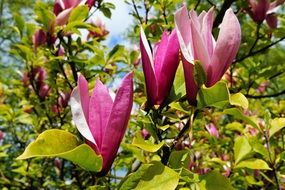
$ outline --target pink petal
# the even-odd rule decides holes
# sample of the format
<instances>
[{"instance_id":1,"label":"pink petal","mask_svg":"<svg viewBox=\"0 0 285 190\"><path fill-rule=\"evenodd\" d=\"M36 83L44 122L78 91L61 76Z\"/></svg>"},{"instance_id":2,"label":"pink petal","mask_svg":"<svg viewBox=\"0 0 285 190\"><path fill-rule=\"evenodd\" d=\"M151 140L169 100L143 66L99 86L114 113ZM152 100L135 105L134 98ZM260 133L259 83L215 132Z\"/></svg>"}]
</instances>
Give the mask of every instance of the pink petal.
<instances>
[{"instance_id":1,"label":"pink petal","mask_svg":"<svg viewBox=\"0 0 285 190\"><path fill-rule=\"evenodd\" d=\"M195 82L193 73L194 69L194 65L190 63L183 57L182 56L183 67L185 80L186 92L187 98L190 104L192 105L196 105L196 98L198 90L198 87Z\"/></svg>"},{"instance_id":2,"label":"pink petal","mask_svg":"<svg viewBox=\"0 0 285 190\"><path fill-rule=\"evenodd\" d=\"M151 108L156 102L157 94L157 80L154 71L153 57L147 40L143 30L141 27L140 43L140 47L141 53L143 70L145 77L146 87L148 100L148 104Z\"/></svg>"},{"instance_id":3,"label":"pink petal","mask_svg":"<svg viewBox=\"0 0 285 190\"><path fill-rule=\"evenodd\" d=\"M65 8L66 9L78 6L81 2L83 0L64 0Z\"/></svg>"},{"instance_id":4,"label":"pink petal","mask_svg":"<svg viewBox=\"0 0 285 190\"><path fill-rule=\"evenodd\" d=\"M214 13L214 8L211 8L205 15L202 22L202 34L205 46L206 46L210 59L213 53L214 46L213 39L214 39L212 35L212 30L214 18L213 19Z\"/></svg>"},{"instance_id":5,"label":"pink petal","mask_svg":"<svg viewBox=\"0 0 285 190\"><path fill-rule=\"evenodd\" d=\"M163 66L164 62L164 57L165 59L168 43L168 36L166 31L164 31L162 35L161 41L158 43L156 45L154 53L154 69L156 78L158 79L160 78L161 70Z\"/></svg>"},{"instance_id":6,"label":"pink petal","mask_svg":"<svg viewBox=\"0 0 285 190\"><path fill-rule=\"evenodd\" d=\"M212 59L211 60L210 66L208 70L207 71L207 86L211 86L215 84L216 82L220 80L223 75L229 67L236 55L240 45L241 39L241 31L239 22L232 9L228 9L226 12L223 20L220 27L220 30L217 42Z\"/></svg>"},{"instance_id":7,"label":"pink petal","mask_svg":"<svg viewBox=\"0 0 285 190\"><path fill-rule=\"evenodd\" d=\"M269 27L275 29L273 28L277 28L278 22L277 15L274 13L267 15L266 20L267 23Z\"/></svg>"},{"instance_id":8,"label":"pink petal","mask_svg":"<svg viewBox=\"0 0 285 190\"><path fill-rule=\"evenodd\" d=\"M251 15L254 21L259 23L263 22L266 17L266 12L268 11L270 4L269 0L249 0L249 3L251 7Z\"/></svg>"},{"instance_id":9,"label":"pink petal","mask_svg":"<svg viewBox=\"0 0 285 190\"><path fill-rule=\"evenodd\" d=\"M81 94L79 88L80 87L75 87L72 92L71 94L70 101L71 110L72 114L72 118L78 130L84 138L91 142L97 147L95 140L90 130L85 116L84 113Z\"/></svg>"},{"instance_id":10,"label":"pink petal","mask_svg":"<svg viewBox=\"0 0 285 190\"><path fill-rule=\"evenodd\" d=\"M203 31L204 25L201 25L204 23L199 23L199 20L196 14L192 13L195 11L191 11L192 14L190 15L191 23L192 21L191 28L192 37L193 45L193 51L194 59L196 60L200 60L205 70L207 68L210 61L209 60L209 56L210 56L207 49L207 45L204 41L203 36L203 32L206 33L210 32L208 31Z\"/></svg>"},{"instance_id":11,"label":"pink petal","mask_svg":"<svg viewBox=\"0 0 285 190\"><path fill-rule=\"evenodd\" d=\"M116 156L119 147L127 127L132 107L133 101L133 73L128 73L123 79L121 85L118 90L116 96L112 109L111 115L110 115L105 133L103 139L102 143L101 152L103 159L103 167L101 172L104 173L108 172Z\"/></svg>"},{"instance_id":12,"label":"pink petal","mask_svg":"<svg viewBox=\"0 0 285 190\"><path fill-rule=\"evenodd\" d=\"M66 9L59 13L56 18L56 22L55 20L57 26L61 26L66 24L68 22L69 16L71 12L73 9L74 8L68 8L70 9Z\"/></svg>"},{"instance_id":13,"label":"pink petal","mask_svg":"<svg viewBox=\"0 0 285 190\"><path fill-rule=\"evenodd\" d=\"M87 123L89 123L89 105L90 99L88 87L88 83L84 77L83 75L79 75L78 80L78 88L79 92L80 100L82 107L84 115L86 119Z\"/></svg>"},{"instance_id":14,"label":"pink petal","mask_svg":"<svg viewBox=\"0 0 285 190\"><path fill-rule=\"evenodd\" d=\"M270 3L269 9L267 13L268 14L274 13L275 12L275 8L276 8L281 5L285 2L285 0L275 0L274 2Z\"/></svg>"},{"instance_id":15,"label":"pink petal","mask_svg":"<svg viewBox=\"0 0 285 190\"><path fill-rule=\"evenodd\" d=\"M113 100L109 94L107 87L103 85L101 81L98 79L95 86L93 93L90 99L89 108L89 127L94 138L100 151L101 150L102 140L107 125L108 119L110 115L113 104Z\"/></svg>"},{"instance_id":16,"label":"pink petal","mask_svg":"<svg viewBox=\"0 0 285 190\"><path fill-rule=\"evenodd\" d=\"M194 60L192 51L193 47L192 41L191 26L191 22L188 15L187 7L184 5L183 7L178 10L175 14L175 26L179 43L180 44L180 48L183 55L187 61L188 62L194 64L193 61Z\"/></svg>"},{"instance_id":17,"label":"pink petal","mask_svg":"<svg viewBox=\"0 0 285 190\"><path fill-rule=\"evenodd\" d=\"M53 11L56 16L65 9L65 6L63 0L56 0L55 2Z\"/></svg>"},{"instance_id":18,"label":"pink petal","mask_svg":"<svg viewBox=\"0 0 285 190\"><path fill-rule=\"evenodd\" d=\"M176 32L176 30L173 30L171 34L169 35L167 44L166 45L166 51L164 55L161 67L161 70L159 75L157 75L158 85L158 97L157 102L159 105L164 102L164 101L167 97L168 96L172 86L176 71L179 64L179 44Z\"/></svg>"}]
</instances>

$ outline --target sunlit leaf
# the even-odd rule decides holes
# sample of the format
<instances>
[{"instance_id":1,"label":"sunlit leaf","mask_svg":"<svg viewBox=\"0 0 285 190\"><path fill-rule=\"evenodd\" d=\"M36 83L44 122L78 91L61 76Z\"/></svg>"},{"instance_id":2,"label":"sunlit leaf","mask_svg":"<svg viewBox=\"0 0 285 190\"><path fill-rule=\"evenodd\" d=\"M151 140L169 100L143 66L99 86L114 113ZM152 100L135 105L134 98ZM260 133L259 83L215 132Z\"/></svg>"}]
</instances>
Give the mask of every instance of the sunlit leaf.
<instances>
[{"instance_id":1,"label":"sunlit leaf","mask_svg":"<svg viewBox=\"0 0 285 190\"><path fill-rule=\"evenodd\" d=\"M149 152L155 152L159 150L164 144L164 141L160 142L159 144L155 144L153 143L149 140L144 140L141 135L140 133L137 133L134 138L132 144L133 145L142 149Z\"/></svg>"},{"instance_id":2,"label":"sunlit leaf","mask_svg":"<svg viewBox=\"0 0 285 190\"><path fill-rule=\"evenodd\" d=\"M60 157L71 161L78 165L86 170L93 171L97 172L101 170L102 160L101 156L96 155L93 149L88 146L87 144L83 144L79 145L78 139L72 134L68 132L61 130L55 129L51 129L45 131L39 135L35 141L28 145L23 154L16 159L26 159L34 157Z\"/></svg>"}]
</instances>

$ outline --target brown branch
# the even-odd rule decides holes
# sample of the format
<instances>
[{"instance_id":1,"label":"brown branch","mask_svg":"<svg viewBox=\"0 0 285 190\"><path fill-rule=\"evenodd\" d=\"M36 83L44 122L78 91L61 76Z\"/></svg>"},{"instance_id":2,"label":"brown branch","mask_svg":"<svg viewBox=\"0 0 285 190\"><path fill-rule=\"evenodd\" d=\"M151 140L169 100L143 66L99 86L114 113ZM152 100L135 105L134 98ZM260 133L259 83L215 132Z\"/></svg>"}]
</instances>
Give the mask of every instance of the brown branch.
<instances>
[{"instance_id":1,"label":"brown branch","mask_svg":"<svg viewBox=\"0 0 285 190\"><path fill-rule=\"evenodd\" d=\"M237 0L225 0L223 4L221 9L216 17L214 22L213 27L214 28L218 27L222 21L225 13L228 8L230 8L230 6Z\"/></svg>"},{"instance_id":2,"label":"brown branch","mask_svg":"<svg viewBox=\"0 0 285 190\"><path fill-rule=\"evenodd\" d=\"M246 55L245 56L238 59L233 62L233 64L238 63L236 62L240 62L246 59L247 58L257 54L261 53L265 51L269 48L275 45L285 39L285 36L276 41L258 50L250 52Z\"/></svg>"},{"instance_id":3,"label":"brown branch","mask_svg":"<svg viewBox=\"0 0 285 190\"><path fill-rule=\"evenodd\" d=\"M284 95L285 94L285 90L284 90L280 92L275 94L265 95L257 95L259 96L251 95L246 95L247 98L258 99L266 98L277 97L281 95Z\"/></svg>"}]
</instances>

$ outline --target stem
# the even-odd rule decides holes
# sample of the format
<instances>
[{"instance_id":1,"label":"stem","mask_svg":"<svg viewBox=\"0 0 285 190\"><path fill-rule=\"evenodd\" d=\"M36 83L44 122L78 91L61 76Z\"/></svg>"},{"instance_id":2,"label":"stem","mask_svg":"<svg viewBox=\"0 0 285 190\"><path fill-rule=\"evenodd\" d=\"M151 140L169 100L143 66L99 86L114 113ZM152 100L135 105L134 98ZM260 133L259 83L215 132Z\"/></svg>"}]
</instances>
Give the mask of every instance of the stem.
<instances>
[{"instance_id":1,"label":"stem","mask_svg":"<svg viewBox=\"0 0 285 190\"><path fill-rule=\"evenodd\" d=\"M143 21L142 21L140 16L136 5L134 0L132 0L132 4L135 11L135 13L141 25L143 24Z\"/></svg>"},{"instance_id":2,"label":"stem","mask_svg":"<svg viewBox=\"0 0 285 190\"><path fill-rule=\"evenodd\" d=\"M234 64L238 62L240 62L248 58L249 57L250 57L257 54L261 53L265 51L271 47L284 40L285 38L285 36L283 36L283 37L276 41L266 46L265 46L262 48L258 50L254 51L251 52L246 55L245 56L235 60L233 63Z\"/></svg>"},{"instance_id":3,"label":"stem","mask_svg":"<svg viewBox=\"0 0 285 190\"><path fill-rule=\"evenodd\" d=\"M267 124L266 126L266 130L265 128L266 132L265 130L264 135L265 138L267 151L268 151L269 161L272 168L272 173L273 171L274 178L276 182L277 190L280 190L280 187L278 178L275 166L274 167L275 161L275 159L273 159L271 153L270 149L269 134L269 129Z\"/></svg>"}]
</instances>

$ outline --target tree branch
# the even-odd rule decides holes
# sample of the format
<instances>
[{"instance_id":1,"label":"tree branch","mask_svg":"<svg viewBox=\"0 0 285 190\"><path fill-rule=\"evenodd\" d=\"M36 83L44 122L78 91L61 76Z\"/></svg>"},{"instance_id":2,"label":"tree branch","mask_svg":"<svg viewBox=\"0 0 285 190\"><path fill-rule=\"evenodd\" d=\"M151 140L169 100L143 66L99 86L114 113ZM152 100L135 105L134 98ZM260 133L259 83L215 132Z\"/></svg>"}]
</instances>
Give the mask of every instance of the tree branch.
<instances>
[{"instance_id":1,"label":"tree branch","mask_svg":"<svg viewBox=\"0 0 285 190\"><path fill-rule=\"evenodd\" d=\"M230 8L230 6L231 6L233 2L237 1L235 0L225 0L223 4L221 9L216 17L214 22L213 27L214 28L218 27L222 21L225 13L228 8Z\"/></svg>"}]
</instances>

